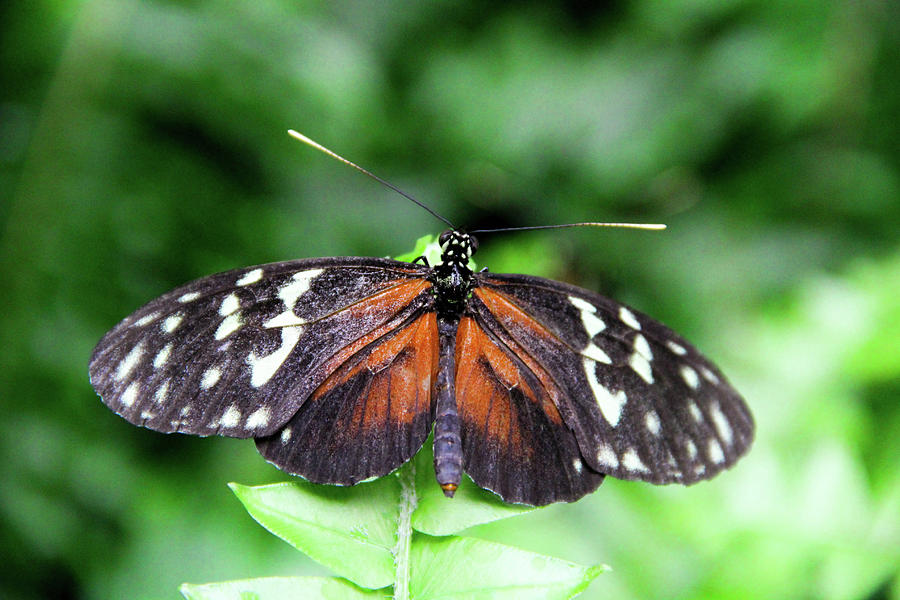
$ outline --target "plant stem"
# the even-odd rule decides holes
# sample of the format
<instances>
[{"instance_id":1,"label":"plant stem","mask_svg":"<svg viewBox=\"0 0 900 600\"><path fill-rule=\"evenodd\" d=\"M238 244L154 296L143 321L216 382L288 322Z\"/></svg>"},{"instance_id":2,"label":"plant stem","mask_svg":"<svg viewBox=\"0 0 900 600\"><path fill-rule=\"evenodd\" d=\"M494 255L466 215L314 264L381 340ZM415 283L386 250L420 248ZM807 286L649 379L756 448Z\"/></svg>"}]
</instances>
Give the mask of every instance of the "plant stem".
<instances>
[{"instance_id":1,"label":"plant stem","mask_svg":"<svg viewBox=\"0 0 900 600\"><path fill-rule=\"evenodd\" d=\"M411 516L417 505L417 497L415 487L415 472L414 461L410 461L399 470L398 475L401 486L400 503L397 530L397 541L393 551L395 566L394 589L394 600L409 600L410 557L411 541L412 537Z\"/></svg>"}]
</instances>

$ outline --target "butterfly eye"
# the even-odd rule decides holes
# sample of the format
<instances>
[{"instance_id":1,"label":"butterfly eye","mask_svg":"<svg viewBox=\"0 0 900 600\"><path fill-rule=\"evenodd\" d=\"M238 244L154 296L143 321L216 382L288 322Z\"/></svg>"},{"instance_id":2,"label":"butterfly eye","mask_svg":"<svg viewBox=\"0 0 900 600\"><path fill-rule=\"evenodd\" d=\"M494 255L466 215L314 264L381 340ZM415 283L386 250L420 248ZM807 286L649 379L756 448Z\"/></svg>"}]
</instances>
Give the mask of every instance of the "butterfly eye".
<instances>
[{"instance_id":1,"label":"butterfly eye","mask_svg":"<svg viewBox=\"0 0 900 600\"><path fill-rule=\"evenodd\" d=\"M479 245L477 238L471 235L468 237L470 244L470 256L477 252Z\"/></svg>"},{"instance_id":2,"label":"butterfly eye","mask_svg":"<svg viewBox=\"0 0 900 600\"><path fill-rule=\"evenodd\" d=\"M439 239L439 244L442 248L446 246L453 234L453 230L446 230L440 234Z\"/></svg>"}]
</instances>

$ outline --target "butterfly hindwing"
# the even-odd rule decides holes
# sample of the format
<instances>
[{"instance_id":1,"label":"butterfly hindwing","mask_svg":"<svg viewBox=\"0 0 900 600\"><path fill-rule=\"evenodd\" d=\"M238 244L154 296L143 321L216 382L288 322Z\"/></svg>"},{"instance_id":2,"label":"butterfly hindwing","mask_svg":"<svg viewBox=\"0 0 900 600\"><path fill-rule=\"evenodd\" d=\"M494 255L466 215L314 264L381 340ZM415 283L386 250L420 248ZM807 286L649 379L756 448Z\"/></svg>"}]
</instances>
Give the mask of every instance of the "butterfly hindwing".
<instances>
[{"instance_id":1,"label":"butterfly hindwing","mask_svg":"<svg viewBox=\"0 0 900 600\"><path fill-rule=\"evenodd\" d=\"M423 267L384 259L328 258L275 263L218 274L189 283L151 302L122 321L100 341L90 361L91 382L107 405L131 422L164 432L178 431L203 435L219 434L237 437L257 437L275 432L294 415L307 396L339 366L328 360L349 344L399 315L410 315L430 301L422 275Z\"/></svg>"},{"instance_id":2,"label":"butterfly hindwing","mask_svg":"<svg viewBox=\"0 0 900 600\"><path fill-rule=\"evenodd\" d=\"M562 392L542 366L529 358L513 340L495 335L484 320L492 317L483 313L461 318L457 334L455 389L461 428L465 472L480 486L493 491L506 501L542 505L557 501L573 501L599 486L604 476L585 465L581 459L577 441L558 408Z\"/></svg>"},{"instance_id":3,"label":"butterfly hindwing","mask_svg":"<svg viewBox=\"0 0 900 600\"><path fill-rule=\"evenodd\" d=\"M623 479L636 479L659 483L679 482L685 484L709 478L735 462L749 448L754 428L752 417L742 399L713 364L674 332L639 312L594 293L554 281L522 275L478 274L473 306L490 313L502 329L500 334L509 336L549 374L561 391L560 412L577 438L583 460L594 470Z\"/></svg>"},{"instance_id":4,"label":"butterfly hindwing","mask_svg":"<svg viewBox=\"0 0 900 600\"><path fill-rule=\"evenodd\" d=\"M431 394L437 371L438 344L435 312L420 312L402 323L390 322L341 351L332 359L340 365L311 395L278 433L257 440L257 447L265 458L287 472L300 475L313 482L347 485L389 473L411 458L424 442L431 427Z\"/></svg>"}]
</instances>

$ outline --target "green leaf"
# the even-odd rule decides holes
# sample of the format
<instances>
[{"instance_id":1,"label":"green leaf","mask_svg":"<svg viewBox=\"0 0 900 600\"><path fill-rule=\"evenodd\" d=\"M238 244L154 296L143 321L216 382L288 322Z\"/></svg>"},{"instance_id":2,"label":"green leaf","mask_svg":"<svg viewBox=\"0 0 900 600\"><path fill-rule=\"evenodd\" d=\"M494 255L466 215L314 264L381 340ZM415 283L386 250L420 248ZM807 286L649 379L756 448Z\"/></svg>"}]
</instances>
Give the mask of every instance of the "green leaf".
<instances>
[{"instance_id":1,"label":"green leaf","mask_svg":"<svg viewBox=\"0 0 900 600\"><path fill-rule=\"evenodd\" d=\"M385 591L364 590L341 578L315 577L270 577L228 581L205 584L184 584L179 588L182 595L189 600L259 600L297 598L313 600L356 600L386 597Z\"/></svg>"},{"instance_id":2,"label":"green leaf","mask_svg":"<svg viewBox=\"0 0 900 600\"><path fill-rule=\"evenodd\" d=\"M416 490L418 497L418 505L412 517L412 525L418 531L437 536L454 534L473 526L514 516L535 510L535 507L505 503L496 495L479 487L465 474L453 498L446 498L435 479L433 463L432 439L430 436L415 458Z\"/></svg>"},{"instance_id":3,"label":"green leaf","mask_svg":"<svg viewBox=\"0 0 900 600\"><path fill-rule=\"evenodd\" d=\"M432 265L439 261L440 257L440 247L438 243L438 236L434 235L426 235L417 239L413 251L393 257L396 261L411 262L421 256L425 256L428 261Z\"/></svg>"},{"instance_id":4,"label":"green leaf","mask_svg":"<svg viewBox=\"0 0 900 600\"><path fill-rule=\"evenodd\" d=\"M393 257L395 260L407 262L411 262L422 256L425 257L429 265L433 266L441 262L441 250L437 235L427 235L418 238L413 251ZM473 272L477 270L477 266L474 260L469 259L468 266Z\"/></svg>"},{"instance_id":5,"label":"green leaf","mask_svg":"<svg viewBox=\"0 0 900 600\"><path fill-rule=\"evenodd\" d=\"M392 549L395 543L395 533L398 517L399 484L394 475L350 488L295 482L249 487L234 483L228 484L254 519L271 532L339 575L365 588L376 589L391 585L394 577Z\"/></svg>"},{"instance_id":6,"label":"green leaf","mask_svg":"<svg viewBox=\"0 0 900 600\"><path fill-rule=\"evenodd\" d=\"M449 537L439 538L418 534L413 542L410 592L413 600L440 598L444 600L479 597L493 600L568 599L582 592L592 580L609 567L601 565L586 567L551 557L479 539L462 537Z\"/></svg>"}]
</instances>

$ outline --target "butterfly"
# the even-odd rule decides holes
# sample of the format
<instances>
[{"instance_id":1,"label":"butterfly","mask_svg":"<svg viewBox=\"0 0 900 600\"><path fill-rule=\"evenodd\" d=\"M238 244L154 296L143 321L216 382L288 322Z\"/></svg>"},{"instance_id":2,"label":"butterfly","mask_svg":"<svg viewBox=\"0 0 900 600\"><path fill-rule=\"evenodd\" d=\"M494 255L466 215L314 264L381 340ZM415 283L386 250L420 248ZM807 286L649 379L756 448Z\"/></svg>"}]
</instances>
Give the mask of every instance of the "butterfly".
<instances>
[{"instance_id":1,"label":"butterfly","mask_svg":"<svg viewBox=\"0 0 900 600\"><path fill-rule=\"evenodd\" d=\"M748 407L720 370L678 334L637 310L593 292L561 282L527 275L474 272L468 265L479 244L473 234L451 228L440 235L440 262L402 262L384 258L338 257L303 259L238 269L198 279L153 300L123 320L102 338L90 358L90 381L106 405L128 421L157 431L253 438L261 455L284 471L317 483L349 485L390 473L412 458L432 432L436 479L446 495L452 496L465 472L477 484L509 502L536 505L576 500L596 489L607 475L622 479L689 484L712 477L733 464L750 448L755 426Z\"/></svg>"}]
</instances>

